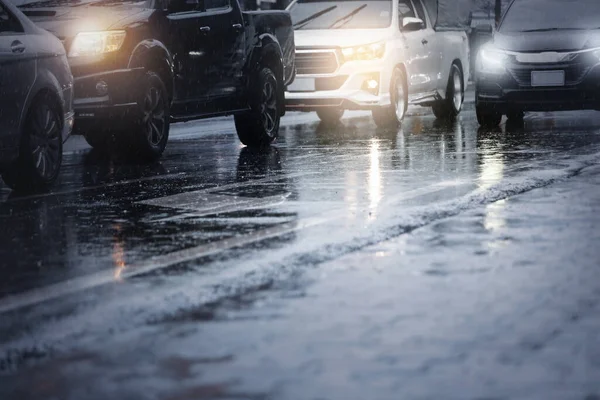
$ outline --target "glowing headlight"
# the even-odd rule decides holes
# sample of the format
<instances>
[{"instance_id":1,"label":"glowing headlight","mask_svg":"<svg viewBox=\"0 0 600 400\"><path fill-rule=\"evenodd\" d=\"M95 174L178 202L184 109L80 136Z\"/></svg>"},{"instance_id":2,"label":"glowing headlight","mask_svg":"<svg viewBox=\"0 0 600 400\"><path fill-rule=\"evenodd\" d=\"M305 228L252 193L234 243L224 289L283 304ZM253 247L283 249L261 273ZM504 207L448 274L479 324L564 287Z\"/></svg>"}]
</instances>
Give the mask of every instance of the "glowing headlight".
<instances>
[{"instance_id":1,"label":"glowing headlight","mask_svg":"<svg viewBox=\"0 0 600 400\"><path fill-rule=\"evenodd\" d=\"M125 31L106 31L104 32L82 32L77 35L74 40L69 53L69 57L91 56L96 55L113 52L119 50L123 43L126 35Z\"/></svg>"},{"instance_id":2,"label":"glowing headlight","mask_svg":"<svg viewBox=\"0 0 600 400\"><path fill-rule=\"evenodd\" d=\"M504 52L496 49L490 46L484 46L480 51L478 59L479 59L478 66L480 71L490 73L503 73L505 70L505 63L508 59L508 55Z\"/></svg>"},{"instance_id":3,"label":"glowing headlight","mask_svg":"<svg viewBox=\"0 0 600 400\"><path fill-rule=\"evenodd\" d=\"M384 57L385 51L385 43L376 43L372 44L353 47L343 48L342 52L345 61L371 60L380 59Z\"/></svg>"},{"instance_id":4,"label":"glowing headlight","mask_svg":"<svg viewBox=\"0 0 600 400\"><path fill-rule=\"evenodd\" d=\"M593 53L594 56L597 57L600 62L600 49L596 50Z\"/></svg>"}]
</instances>

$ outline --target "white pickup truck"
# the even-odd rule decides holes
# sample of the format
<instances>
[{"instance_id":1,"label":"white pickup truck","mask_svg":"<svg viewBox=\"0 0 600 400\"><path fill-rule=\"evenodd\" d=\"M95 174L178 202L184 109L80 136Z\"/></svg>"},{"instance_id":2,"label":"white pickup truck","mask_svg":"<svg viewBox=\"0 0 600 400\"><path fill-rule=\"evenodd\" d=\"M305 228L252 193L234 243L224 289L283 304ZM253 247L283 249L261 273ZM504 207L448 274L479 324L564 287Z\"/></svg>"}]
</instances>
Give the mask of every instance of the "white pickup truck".
<instances>
[{"instance_id":1,"label":"white pickup truck","mask_svg":"<svg viewBox=\"0 0 600 400\"><path fill-rule=\"evenodd\" d=\"M435 0L296 0L288 6L295 30L297 76L286 92L286 109L293 111L316 111L320 119L329 124L339 120L346 109L371 110L376 124L382 127L398 125L403 119L409 104L431 107L437 118L452 118L459 114L463 105L465 84L469 77L469 46L466 32L460 23L447 22L450 14L456 14L456 0L446 0L450 5L441 5Z\"/></svg>"}]
</instances>

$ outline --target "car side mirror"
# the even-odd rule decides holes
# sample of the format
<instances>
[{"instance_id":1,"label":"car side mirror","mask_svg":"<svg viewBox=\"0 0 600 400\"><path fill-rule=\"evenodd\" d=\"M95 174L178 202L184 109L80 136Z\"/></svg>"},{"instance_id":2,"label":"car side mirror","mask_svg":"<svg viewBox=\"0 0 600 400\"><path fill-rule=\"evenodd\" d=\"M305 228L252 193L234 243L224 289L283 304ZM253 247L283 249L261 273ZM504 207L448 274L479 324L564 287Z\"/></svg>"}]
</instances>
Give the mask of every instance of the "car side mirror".
<instances>
[{"instance_id":1,"label":"car side mirror","mask_svg":"<svg viewBox=\"0 0 600 400\"><path fill-rule=\"evenodd\" d=\"M419 18L409 17L405 17L402 21L402 30L405 31L417 31L423 29L424 29L425 25L423 20Z\"/></svg>"},{"instance_id":2,"label":"car side mirror","mask_svg":"<svg viewBox=\"0 0 600 400\"><path fill-rule=\"evenodd\" d=\"M479 34L487 34L489 35L493 33L493 28L491 24L485 23L481 23L483 24L479 24L474 27L474 31Z\"/></svg>"}]
</instances>

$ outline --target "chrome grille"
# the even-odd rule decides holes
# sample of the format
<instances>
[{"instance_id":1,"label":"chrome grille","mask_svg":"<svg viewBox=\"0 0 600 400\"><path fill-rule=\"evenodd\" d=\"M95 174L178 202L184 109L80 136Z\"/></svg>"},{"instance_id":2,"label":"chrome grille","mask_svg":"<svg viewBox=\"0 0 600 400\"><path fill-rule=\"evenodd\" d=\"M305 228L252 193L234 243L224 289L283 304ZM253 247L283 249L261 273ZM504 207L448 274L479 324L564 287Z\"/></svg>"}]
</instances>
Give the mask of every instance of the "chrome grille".
<instances>
[{"instance_id":1,"label":"chrome grille","mask_svg":"<svg viewBox=\"0 0 600 400\"><path fill-rule=\"evenodd\" d=\"M296 63L297 73L300 75L323 75L335 73L338 68L338 60L336 54L333 50L328 50L324 51L296 51Z\"/></svg>"},{"instance_id":2,"label":"chrome grille","mask_svg":"<svg viewBox=\"0 0 600 400\"><path fill-rule=\"evenodd\" d=\"M558 62L537 63L525 62L518 62L519 54L510 57L510 61L507 68L512 77L515 79L520 86L531 87L531 71L538 71L561 70L565 72L565 85L575 85L581 82L590 70L592 66L596 64L598 60L590 59L590 54L586 53L574 54L567 57L563 57L562 61ZM533 55L526 54L530 59Z\"/></svg>"},{"instance_id":3,"label":"chrome grille","mask_svg":"<svg viewBox=\"0 0 600 400\"><path fill-rule=\"evenodd\" d=\"M508 69L510 73L520 86L531 86L531 71L557 70L561 70L565 71L565 83L568 85L573 85L581 82L590 69L589 67L583 64L559 65L550 65L547 64L543 65L533 65L514 67L509 67Z\"/></svg>"}]
</instances>

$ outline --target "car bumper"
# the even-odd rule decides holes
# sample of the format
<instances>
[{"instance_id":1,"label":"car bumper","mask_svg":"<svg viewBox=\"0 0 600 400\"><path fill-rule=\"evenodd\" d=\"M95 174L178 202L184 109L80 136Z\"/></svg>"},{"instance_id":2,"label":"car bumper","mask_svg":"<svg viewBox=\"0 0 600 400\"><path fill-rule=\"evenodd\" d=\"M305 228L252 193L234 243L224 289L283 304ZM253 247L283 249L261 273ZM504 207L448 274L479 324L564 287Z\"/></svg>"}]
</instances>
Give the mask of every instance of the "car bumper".
<instances>
[{"instance_id":1,"label":"car bumper","mask_svg":"<svg viewBox=\"0 0 600 400\"><path fill-rule=\"evenodd\" d=\"M75 125L74 134L81 134L81 128L85 128L98 123L102 124L108 121L112 123L139 118L140 110L137 100L146 70L142 68L112 71L75 78L75 97L74 101L75 119Z\"/></svg>"},{"instance_id":2,"label":"car bumper","mask_svg":"<svg viewBox=\"0 0 600 400\"><path fill-rule=\"evenodd\" d=\"M513 110L526 111L560 111L594 109L600 110L600 66L590 70L584 78L578 82L559 87L535 87L520 85L507 73L502 76L479 74L476 83L476 103L480 106L492 107L499 112L507 113Z\"/></svg>"},{"instance_id":3,"label":"car bumper","mask_svg":"<svg viewBox=\"0 0 600 400\"><path fill-rule=\"evenodd\" d=\"M390 84L393 68L392 64L382 60L377 61L370 61L350 62L342 64L335 73L326 75L297 75L295 80L286 92L286 109L290 111L314 111L319 109L331 107L358 110L368 110L391 105Z\"/></svg>"}]
</instances>

